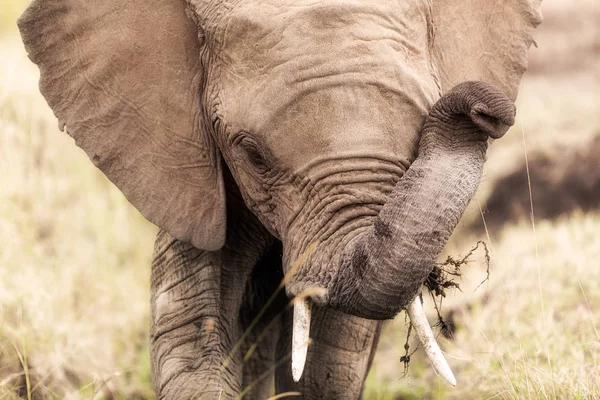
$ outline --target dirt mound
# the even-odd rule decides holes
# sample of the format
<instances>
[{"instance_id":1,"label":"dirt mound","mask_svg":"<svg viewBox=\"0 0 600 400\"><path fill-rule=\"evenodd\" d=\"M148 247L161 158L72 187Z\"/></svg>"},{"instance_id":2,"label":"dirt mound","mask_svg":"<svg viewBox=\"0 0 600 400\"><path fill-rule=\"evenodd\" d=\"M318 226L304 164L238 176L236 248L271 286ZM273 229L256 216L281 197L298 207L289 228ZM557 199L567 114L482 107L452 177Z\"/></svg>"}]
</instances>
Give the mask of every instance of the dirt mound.
<instances>
[{"instance_id":1,"label":"dirt mound","mask_svg":"<svg viewBox=\"0 0 600 400\"><path fill-rule=\"evenodd\" d=\"M600 208L600 135L588 143L575 147L560 145L548 153L529 156L529 168L534 211L536 219L551 219L578 209L585 211ZM531 210L529 185L526 165L524 161L517 169L501 178L496 183L494 189L488 199L484 212L486 222L492 231L498 228L504 223L522 218L529 218ZM475 224L475 228L484 228L480 218Z\"/></svg>"}]
</instances>

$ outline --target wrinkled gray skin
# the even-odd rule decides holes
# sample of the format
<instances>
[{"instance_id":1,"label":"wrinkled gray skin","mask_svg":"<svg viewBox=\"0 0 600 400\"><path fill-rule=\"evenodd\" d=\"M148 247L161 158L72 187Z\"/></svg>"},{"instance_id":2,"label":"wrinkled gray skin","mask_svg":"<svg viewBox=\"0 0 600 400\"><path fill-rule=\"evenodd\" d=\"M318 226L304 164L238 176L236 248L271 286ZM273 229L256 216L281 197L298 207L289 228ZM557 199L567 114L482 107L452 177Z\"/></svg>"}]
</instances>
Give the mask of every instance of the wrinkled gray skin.
<instances>
[{"instance_id":1,"label":"wrinkled gray skin","mask_svg":"<svg viewBox=\"0 0 600 400\"><path fill-rule=\"evenodd\" d=\"M57 117L93 161L146 217L162 228L157 238L152 268L151 349L153 382L159 398L233 398L247 389L246 398L268 398L274 371L277 392L299 391L305 399L358 399L376 347L382 320L392 318L413 300L475 191L480 179L489 137L500 138L514 122L514 101L534 26L540 22L539 2L522 0L482 3L478 0L405 1L394 4L378 1L251 1L147 0L141 1L35 0L18 22L30 58L41 68L40 88ZM294 384L290 372L291 310L287 300L310 288L324 289L313 295L312 342L302 380ZM279 291L281 280L303 253L308 258Z\"/></svg>"},{"instance_id":2,"label":"wrinkled gray skin","mask_svg":"<svg viewBox=\"0 0 600 400\"><path fill-rule=\"evenodd\" d=\"M292 285L301 282L308 287L327 287L327 298L314 297L315 303L324 306L316 310L311 331L312 344L302 382L293 384L288 363L284 363L276 373L277 391L299 390L307 398L355 398L359 396L376 347L382 319L393 318L416 294L476 188L481 175L488 137L500 137L514 121L514 106L502 93L485 84L473 82L460 85L441 99L434 108L423 129L418 157L407 171L390 180L396 184L382 204L368 203L356 204L356 197L369 198L378 194L367 190L375 183L358 174L352 176L346 168L327 175L326 191L311 194L324 197L315 201L327 215L322 226L313 222L312 228L331 233L316 236L320 242L305 265L312 280L310 285L299 279L302 269L291 279ZM229 354L239 337L277 287L283 275L273 273L282 269L281 244L245 209L243 200L235 195L235 185L231 183L232 196L228 198L230 221L225 248L219 253L204 252L174 239L166 233L160 233L156 245L152 284L153 302L153 330L152 335L154 371L159 393L181 396L186 383L205 381L204 374L211 369L224 380L216 381L213 389L208 385L200 391L218 393L223 390L231 396L255 382L258 373L290 355L291 313L287 312L261 343L249 371L238 358L228 364L227 374L222 375L217 367L222 364L223 354ZM254 332L260 332L273 316L288 303L281 295ZM337 205L329 199L338 190L352 193L353 206L346 215L342 212L348 204L342 195ZM320 274L312 275L310 270L323 265L336 269L329 281L318 281ZM251 393L257 398L267 397L270 381L266 380ZM283 261L292 249L297 257L303 248L283 240ZM235 355L243 357L258 335L253 333ZM372 215L358 215L353 207L375 210ZM198 390L198 385L192 384L190 396ZM312 224L302 221L303 232ZM414 208L425 206L419 214L414 214ZM217 326L225 335L218 336ZM189 307L193 300L199 307ZM352 167L352 160L343 160ZM231 294L246 294L243 298ZM220 274L220 282L213 279Z\"/></svg>"}]
</instances>

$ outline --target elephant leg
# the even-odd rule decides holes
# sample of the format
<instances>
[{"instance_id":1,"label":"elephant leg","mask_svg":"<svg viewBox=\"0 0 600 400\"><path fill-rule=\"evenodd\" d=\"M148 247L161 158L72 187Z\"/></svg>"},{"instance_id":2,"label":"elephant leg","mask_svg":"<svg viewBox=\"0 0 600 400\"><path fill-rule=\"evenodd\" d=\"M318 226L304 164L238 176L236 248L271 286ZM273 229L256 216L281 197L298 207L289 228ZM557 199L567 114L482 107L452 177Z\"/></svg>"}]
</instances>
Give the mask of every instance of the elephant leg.
<instances>
[{"instance_id":1,"label":"elephant leg","mask_svg":"<svg viewBox=\"0 0 600 400\"><path fill-rule=\"evenodd\" d=\"M240 313L240 324L247 333L242 347L243 361L243 381L244 399L251 399L263 400L270 397L273 388L274 364L276 360L276 347L281 327L281 314L289 302L283 288L279 287L283 277L281 261L281 243L277 241L254 269L248 282L243 304Z\"/></svg>"},{"instance_id":2,"label":"elephant leg","mask_svg":"<svg viewBox=\"0 0 600 400\"><path fill-rule=\"evenodd\" d=\"M259 337L258 333L252 333L248 335L248 340L242 348L243 353L249 357L243 360L243 390L245 394L243 398L250 400L263 400L268 398L272 395L274 374L273 367L276 355L276 346L279 335L280 321L278 317L269 327L270 331ZM261 329L265 325L259 324L257 328Z\"/></svg>"},{"instance_id":3,"label":"elephant leg","mask_svg":"<svg viewBox=\"0 0 600 400\"><path fill-rule=\"evenodd\" d=\"M202 395L217 396L222 392L234 394L239 388L239 383L231 380L226 381L226 388L221 383L221 375L220 366L223 360L222 354L226 351L221 338L222 322L220 315L220 287L219 280L221 263L220 254L203 251L195 248L189 244L176 240L164 231L160 231L156 239L151 282L151 344L150 342L153 381L158 398L194 398Z\"/></svg>"},{"instance_id":4,"label":"elephant leg","mask_svg":"<svg viewBox=\"0 0 600 400\"><path fill-rule=\"evenodd\" d=\"M273 241L268 233L246 216L235 215L228 229L227 243L221 250L214 252L200 250L187 243L176 240L164 231L160 231L157 237L152 268L151 291L151 341L150 346L153 380L158 399L216 398L235 398L243 389L241 339L244 329L239 317L248 280L256 264L261 260Z\"/></svg>"},{"instance_id":5,"label":"elephant leg","mask_svg":"<svg viewBox=\"0 0 600 400\"><path fill-rule=\"evenodd\" d=\"M309 348L303 375L298 383L293 382L291 374L291 362L287 362L278 368L276 374L276 388L278 393L293 391L300 391L302 399L356 399L360 398L364 383L373 359L382 325L381 321L368 320L348 315L327 307L315 307L312 314L310 335L312 342ZM282 323L283 327L278 346L278 358L288 357L291 350L292 318L292 313L290 309L285 313Z\"/></svg>"}]
</instances>

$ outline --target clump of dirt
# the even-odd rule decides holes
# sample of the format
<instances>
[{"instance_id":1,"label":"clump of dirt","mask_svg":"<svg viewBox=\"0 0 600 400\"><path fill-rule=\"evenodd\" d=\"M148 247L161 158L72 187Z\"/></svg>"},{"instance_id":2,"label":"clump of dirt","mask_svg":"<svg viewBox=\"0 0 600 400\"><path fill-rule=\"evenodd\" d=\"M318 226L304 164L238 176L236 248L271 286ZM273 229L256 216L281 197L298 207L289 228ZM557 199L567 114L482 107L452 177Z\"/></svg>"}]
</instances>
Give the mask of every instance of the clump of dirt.
<instances>
[{"instance_id":1,"label":"clump of dirt","mask_svg":"<svg viewBox=\"0 0 600 400\"><path fill-rule=\"evenodd\" d=\"M449 339L453 337L456 327L452 320L447 321L443 318L441 313L442 299L446 297L446 289L453 288L460 290L460 285L454 280L462 276L462 267L467 265L474 253L481 246L483 247L486 267L486 278L477 286L476 290L484 283L489 280L490 270L490 254L486 243L482 241L478 241L474 247L463 257L458 259L448 256L445 262L434 266L433 270L425 281L425 285L431 295L437 315L437 322L435 326L439 327L441 335Z\"/></svg>"},{"instance_id":2,"label":"clump of dirt","mask_svg":"<svg viewBox=\"0 0 600 400\"><path fill-rule=\"evenodd\" d=\"M453 288L460 290L460 285L453 279L462 277L462 273L461 268L469 262L474 253L481 245L485 251L486 277L477 288L489 279L490 255L486 242L478 241L474 247L462 258L455 258L449 255L443 263L436 264L430 273L424 284L431 294L433 299L437 297L443 298L446 297L446 289Z\"/></svg>"},{"instance_id":3,"label":"clump of dirt","mask_svg":"<svg viewBox=\"0 0 600 400\"><path fill-rule=\"evenodd\" d=\"M483 248L486 268L486 276L482 282L477 286L476 290L484 283L489 280L490 272L490 263L491 259L488 247L486 243L479 240L476 244L465 256L456 258L449 255L444 262L435 265L424 283L433 301L437 316L437 321L434 327L438 327L440 334L449 339L453 337L456 327L452 319L448 320L444 319L441 313L442 305L442 301L446 296L447 289L454 289L461 290L459 284L456 280L462 276L462 268L472 261L472 256L480 247ZM404 366L404 371L403 376L407 374L411 357L418 348L418 346L411 351L409 342L412 331L412 325L409 324L406 339L404 346L405 354L400 357L400 361Z\"/></svg>"}]
</instances>

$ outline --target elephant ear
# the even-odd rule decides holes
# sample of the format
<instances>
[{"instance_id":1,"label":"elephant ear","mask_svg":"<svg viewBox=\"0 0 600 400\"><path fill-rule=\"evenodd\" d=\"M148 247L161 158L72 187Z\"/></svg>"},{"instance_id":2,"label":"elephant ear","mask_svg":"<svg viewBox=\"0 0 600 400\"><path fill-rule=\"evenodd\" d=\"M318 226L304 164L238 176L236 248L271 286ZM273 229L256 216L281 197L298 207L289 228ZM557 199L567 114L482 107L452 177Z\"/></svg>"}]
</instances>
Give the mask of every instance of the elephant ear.
<instances>
[{"instance_id":1,"label":"elephant ear","mask_svg":"<svg viewBox=\"0 0 600 400\"><path fill-rule=\"evenodd\" d=\"M206 250L217 250L224 244L226 228L225 198L220 155L208 129L209 121L205 121L200 102L204 81L197 27L186 15L186 0L34 0L18 21L21 34L30 58L40 69L40 89L59 121L59 126L66 129L93 162L125 195L130 202L148 219L178 238Z\"/></svg>"},{"instance_id":2,"label":"elephant ear","mask_svg":"<svg viewBox=\"0 0 600 400\"><path fill-rule=\"evenodd\" d=\"M443 94L458 84L465 81L481 80L493 85L503 91L513 102L516 98L520 80L527 67L527 51L533 40L533 30L542 20L540 0L432 0L433 52L434 63L438 70L439 82Z\"/></svg>"}]
</instances>

